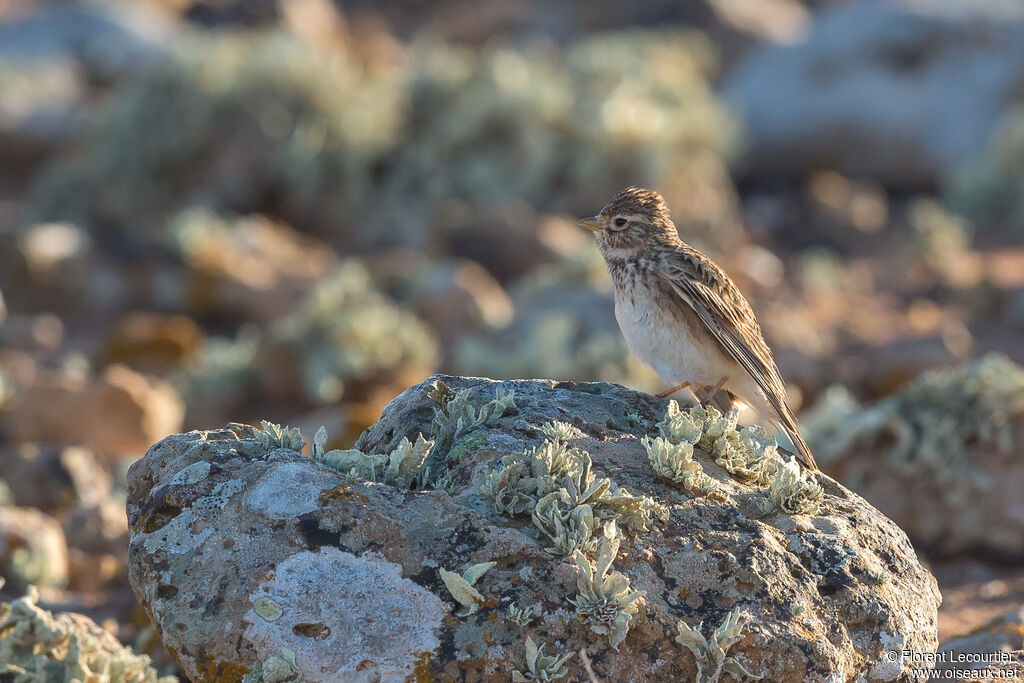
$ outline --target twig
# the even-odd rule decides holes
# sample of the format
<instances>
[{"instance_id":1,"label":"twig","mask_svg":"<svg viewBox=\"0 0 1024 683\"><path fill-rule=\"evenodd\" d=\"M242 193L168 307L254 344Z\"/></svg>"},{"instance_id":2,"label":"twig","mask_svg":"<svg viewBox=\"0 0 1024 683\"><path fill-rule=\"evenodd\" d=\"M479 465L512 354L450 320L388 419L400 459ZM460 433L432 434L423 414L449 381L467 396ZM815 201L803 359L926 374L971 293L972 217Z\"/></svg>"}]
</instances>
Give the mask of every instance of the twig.
<instances>
[{"instance_id":1,"label":"twig","mask_svg":"<svg viewBox=\"0 0 1024 683\"><path fill-rule=\"evenodd\" d=\"M590 683L601 683L601 680L596 675L592 667L591 661L584 647L581 649L579 653L585 669Z\"/></svg>"}]
</instances>

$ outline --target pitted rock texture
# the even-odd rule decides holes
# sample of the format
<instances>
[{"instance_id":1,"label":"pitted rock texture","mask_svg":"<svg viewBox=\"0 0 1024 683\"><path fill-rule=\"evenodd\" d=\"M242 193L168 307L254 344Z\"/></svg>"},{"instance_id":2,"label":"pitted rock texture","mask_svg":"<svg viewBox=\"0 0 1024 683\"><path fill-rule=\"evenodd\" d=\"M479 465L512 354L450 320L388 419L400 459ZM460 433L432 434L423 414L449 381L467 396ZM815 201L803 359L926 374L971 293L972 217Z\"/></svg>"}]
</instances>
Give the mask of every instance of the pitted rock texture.
<instances>
[{"instance_id":1,"label":"pitted rock texture","mask_svg":"<svg viewBox=\"0 0 1024 683\"><path fill-rule=\"evenodd\" d=\"M288 449L264 450L245 426L171 436L155 445L129 470L130 567L135 592L186 671L196 680L239 680L254 669L291 662L305 680L384 681L420 680L507 681L513 668L523 671L527 635L553 656L586 650L598 677L610 681L696 681L694 653L674 641L680 619L708 635L737 607L746 623L741 638L728 651L745 669L774 682L911 680L907 663L887 661L886 650L935 651L939 594L934 579L919 563L904 533L865 501L822 474L815 475L826 492L820 515L802 516L760 512L765 488L734 481L702 451L694 456L719 485L719 492L703 499L654 476L640 440L665 413L668 402L609 383L586 384L440 377L452 390L471 389L471 400L486 404L499 388L514 390L517 408L493 423L457 436L441 457L453 483L450 491L408 491L383 484L356 481ZM479 487L502 457L541 443L540 427L553 419L569 422L581 432L572 445L590 453L596 474L667 506L668 517L654 520L649 531L622 530L622 545L613 565L645 598L618 650L581 620L569 600L577 596L577 569L569 559L550 554L529 521L497 515ZM430 433L434 409L431 379L399 395L356 445L367 452L386 453L404 438ZM464 617L438 574L440 568L458 572L483 561L497 563L473 585L485 597L477 612ZM534 617L523 626L507 617L510 604L534 606ZM587 680L578 655L568 660L568 680Z\"/></svg>"}]
</instances>

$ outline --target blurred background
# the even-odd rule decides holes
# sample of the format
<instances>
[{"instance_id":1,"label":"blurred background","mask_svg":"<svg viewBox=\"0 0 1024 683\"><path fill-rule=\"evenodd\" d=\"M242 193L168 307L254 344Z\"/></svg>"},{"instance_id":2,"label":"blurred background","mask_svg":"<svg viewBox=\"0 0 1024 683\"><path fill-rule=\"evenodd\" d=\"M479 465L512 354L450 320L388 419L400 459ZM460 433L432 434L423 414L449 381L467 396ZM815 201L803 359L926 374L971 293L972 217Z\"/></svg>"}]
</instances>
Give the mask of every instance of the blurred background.
<instances>
[{"instance_id":1,"label":"blurred background","mask_svg":"<svg viewBox=\"0 0 1024 683\"><path fill-rule=\"evenodd\" d=\"M609 280L591 237L576 228L572 217L592 214L626 184L662 191L684 240L707 252L732 274L756 310L822 466L900 522L935 572L945 597L939 636L945 641L1020 608L1024 595L1024 327L1024 6L1014 0L696 0L652 3L308 0L0 0L0 566L7 600L38 584L47 608L83 612L169 673L175 672L127 585L123 478L128 464L166 434L264 418L312 431L322 423L346 447L396 393L438 371L495 377L606 380L659 391L658 379L629 356L614 320ZM1019 616L1014 627L989 626L985 631L1020 640Z\"/></svg>"}]
</instances>

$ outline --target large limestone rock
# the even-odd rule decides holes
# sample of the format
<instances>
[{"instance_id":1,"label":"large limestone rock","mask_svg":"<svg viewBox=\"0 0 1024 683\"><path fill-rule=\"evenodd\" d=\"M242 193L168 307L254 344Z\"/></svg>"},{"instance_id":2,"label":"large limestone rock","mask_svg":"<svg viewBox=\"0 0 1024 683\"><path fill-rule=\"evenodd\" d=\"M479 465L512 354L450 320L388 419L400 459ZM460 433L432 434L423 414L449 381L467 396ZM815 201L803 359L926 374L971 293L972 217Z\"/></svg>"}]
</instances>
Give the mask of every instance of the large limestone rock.
<instances>
[{"instance_id":1,"label":"large limestone rock","mask_svg":"<svg viewBox=\"0 0 1024 683\"><path fill-rule=\"evenodd\" d=\"M187 673L197 680L331 680L358 681L448 680L481 681L585 679L582 650L602 681L718 681L725 671L740 679L743 669L771 681L911 680L907 663L889 661L886 651L935 652L938 593L934 579L919 563L904 533L865 501L822 475L805 475L798 493L780 480L794 473L766 448L757 459L743 459L764 436L755 430L737 434L726 419L682 413L666 401L607 383L584 384L440 377L409 389L393 401L352 450L323 453L323 434L313 439L314 460L292 449L303 445L296 435L239 426L167 437L129 470L130 573L134 591ZM662 454L659 471L678 474L680 485L655 475L647 450ZM641 441L663 430L673 441ZM806 514L781 513L769 501Z\"/></svg>"}]
</instances>

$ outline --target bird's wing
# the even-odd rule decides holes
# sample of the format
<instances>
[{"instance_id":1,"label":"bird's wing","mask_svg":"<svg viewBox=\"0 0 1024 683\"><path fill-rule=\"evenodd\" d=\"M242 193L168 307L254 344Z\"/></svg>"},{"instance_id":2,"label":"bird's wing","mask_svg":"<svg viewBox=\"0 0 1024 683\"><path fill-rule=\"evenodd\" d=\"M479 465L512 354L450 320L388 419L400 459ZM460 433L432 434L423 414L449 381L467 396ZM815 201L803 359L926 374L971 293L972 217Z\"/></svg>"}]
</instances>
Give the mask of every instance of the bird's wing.
<instances>
[{"instance_id":1,"label":"bird's wing","mask_svg":"<svg viewBox=\"0 0 1024 683\"><path fill-rule=\"evenodd\" d=\"M768 398L785 398L785 386L749 304L736 285L722 269L696 250L689 249L669 255L665 270L671 287L695 312L714 337L739 364L748 372Z\"/></svg>"},{"instance_id":2,"label":"bird's wing","mask_svg":"<svg viewBox=\"0 0 1024 683\"><path fill-rule=\"evenodd\" d=\"M667 253L665 270L671 288L691 307L714 337L729 354L754 380L776 412L783 427L793 440L807 466L815 469L813 457L799 433L794 415L786 403L784 382L749 304L736 285L723 270L698 251L684 246L683 250Z\"/></svg>"}]
</instances>

